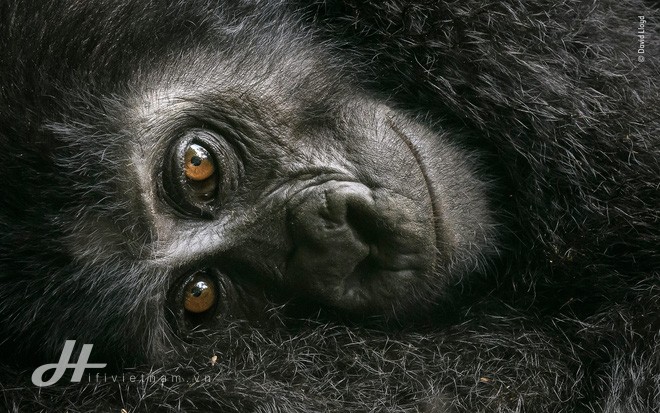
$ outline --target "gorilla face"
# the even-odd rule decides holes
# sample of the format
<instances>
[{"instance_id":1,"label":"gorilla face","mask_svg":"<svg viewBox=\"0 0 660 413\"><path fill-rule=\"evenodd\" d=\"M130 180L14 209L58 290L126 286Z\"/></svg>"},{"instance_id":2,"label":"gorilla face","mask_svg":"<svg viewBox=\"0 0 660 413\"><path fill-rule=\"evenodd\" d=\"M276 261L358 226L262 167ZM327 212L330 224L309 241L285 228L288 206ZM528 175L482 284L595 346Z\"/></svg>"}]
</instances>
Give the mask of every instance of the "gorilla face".
<instances>
[{"instance_id":1,"label":"gorilla face","mask_svg":"<svg viewBox=\"0 0 660 413\"><path fill-rule=\"evenodd\" d=\"M312 96L324 86L320 84L298 90L277 90L284 99L251 92L262 87L250 80L250 89L229 90L242 80L233 76L219 80L204 79L202 83L214 89L208 96L179 96L177 90L199 89L193 86L156 91L157 96L146 96L135 111L141 114L129 123L134 127L126 149L132 181L123 191L148 226L146 259L175 278L203 274L217 285L249 279L268 282L281 291L306 296L340 309L361 313L389 313L409 310L411 306L436 297L448 280L479 264L475 255L486 247L488 218L482 185L458 152L449 143L450 136L438 136L412 120L364 96L340 95L308 102L302 96ZM285 66L280 74L286 84L303 75ZM321 115L308 114L309 105L316 104ZM213 68L212 72L232 73L235 69ZM237 92L241 99L230 98Z\"/></svg>"},{"instance_id":2,"label":"gorilla face","mask_svg":"<svg viewBox=\"0 0 660 413\"><path fill-rule=\"evenodd\" d=\"M2 311L20 322L2 325L9 337L34 336L48 329L47 345L58 349L65 339L77 338L130 352L137 347L149 354L163 348L172 333L183 334L200 325L214 329L227 319L266 320L270 308L297 299L356 315L412 316L440 299L447 286L483 265L493 248L494 240L485 183L476 176L476 159L455 145L459 131L428 128L407 114L392 108L356 88L341 66L284 18L275 34L255 17L242 28L219 26L208 32L205 44L161 45L171 51L156 64L125 56L111 64L126 69L109 84L102 84L109 78L78 61L71 73L47 87L67 104L37 120L33 147L47 146L46 159L22 163L23 172L40 183L26 189L42 206L21 215L12 233L25 233L33 242L22 244L16 256L45 243L24 226L39 222L49 234L48 249L58 255L29 254L39 265L22 266L15 257L10 270L3 270ZM30 291L38 304L28 312L20 312L19 291ZM45 325L52 309L62 312L58 327ZM6 210L19 203L3 201Z\"/></svg>"}]
</instances>

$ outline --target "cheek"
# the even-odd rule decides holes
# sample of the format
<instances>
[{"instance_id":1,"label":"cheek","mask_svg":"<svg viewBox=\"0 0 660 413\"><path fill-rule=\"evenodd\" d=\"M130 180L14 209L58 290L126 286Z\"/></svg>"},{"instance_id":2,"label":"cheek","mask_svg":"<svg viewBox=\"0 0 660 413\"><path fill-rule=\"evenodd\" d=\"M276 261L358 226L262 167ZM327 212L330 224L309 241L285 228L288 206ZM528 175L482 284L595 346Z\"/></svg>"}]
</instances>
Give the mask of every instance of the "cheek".
<instances>
[{"instance_id":1,"label":"cheek","mask_svg":"<svg viewBox=\"0 0 660 413\"><path fill-rule=\"evenodd\" d=\"M445 270L453 278L459 277L471 271L481 271L495 256L500 243L498 225L494 207L491 202L495 188L490 177L481 170L478 155L463 149L455 143L463 139L460 132L447 130L433 132L419 125L413 125L406 132L424 169L437 217L439 248L447 255Z\"/></svg>"}]
</instances>

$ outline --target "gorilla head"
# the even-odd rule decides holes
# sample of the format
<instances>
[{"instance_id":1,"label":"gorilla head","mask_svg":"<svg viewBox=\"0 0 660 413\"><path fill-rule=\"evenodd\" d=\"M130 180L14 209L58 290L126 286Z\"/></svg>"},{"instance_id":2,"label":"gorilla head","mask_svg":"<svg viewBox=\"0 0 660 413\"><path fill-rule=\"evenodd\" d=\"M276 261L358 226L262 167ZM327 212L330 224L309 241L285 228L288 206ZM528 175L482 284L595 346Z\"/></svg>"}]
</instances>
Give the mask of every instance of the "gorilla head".
<instances>
[{"instance_id":1,"label":"gorilla head","mask_svg":"<svg viewBox=\"0 0 660 413\"><path fill-rule=\"evenodd\" d=\"M479 265L479 256L489 249L489 220L483 185L475 176L470 157L451 145L450 132L434 133L412 119L344 85L336 70L310 45L298 41L273 50L267 41L258 38L250 40L261 53L258 57L219 53L212 56L186 57L192 63L167 63L177 71L161 74L131 99L133 106L126 109L131 130L121 145L132 179L120 193L131 201L130 211L140 211L134 219L149 223L141 232L150 236L135 254L143 254L170 277L189 276L215 278L231 297L232 283L250 280L270 283L284 295L302 294L334 307L358 313L404 313L421 302L435 299L445 284Z\"/></svg>"},{"instance_id":2,"label":"gorilla head","mask_svg":"<svg viewBox=\"0 0 660 413\"><path fill-rule=\"evenodd\" d=\"M294 299L324 305L350 315L417 316L444 294L445 287L480 267L495 247L484 178L477 177L476 158L457 146L460 130L430 129L410 115L391 107L353 85L345 62L336 60L313 35L269 5L254 16L238 5L225 5L209 19L207 9L179 11L199 26L186 30L184 16L171 23L167 13L154 14L148 52L133 39L131 3L107 3L108 10L93 12L82 3L63 11L35 5L37 11L60 16L39 22L38 31L52 43L36 49L7 44L4 48L13 61L39 65L40 70L21 77L21 67L2 69L7 77L23 80L3 88L2 152L8 178L2 181L0 296L3 336L9 342L20 342L24 350L45 355L60 348L65 339L81 339L115 355L158 354L174 336L200 325L211 328L228 319L268 320L269 308ZM27 21L35 10L19 8L11 11ZM91 38L73 31L76 22L82 25ZM15 101L24 101L25 109L11 109ZM102 34L92 30L109 25Z\"/></svg>"}]
</instances>

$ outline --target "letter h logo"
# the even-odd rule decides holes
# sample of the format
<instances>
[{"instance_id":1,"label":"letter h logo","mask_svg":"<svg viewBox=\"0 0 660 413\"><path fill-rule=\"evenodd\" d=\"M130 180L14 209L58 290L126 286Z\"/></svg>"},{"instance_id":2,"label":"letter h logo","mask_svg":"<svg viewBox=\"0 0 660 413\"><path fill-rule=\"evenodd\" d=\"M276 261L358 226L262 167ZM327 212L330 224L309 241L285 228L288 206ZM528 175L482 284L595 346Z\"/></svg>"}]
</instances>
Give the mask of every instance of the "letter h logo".
<instances>
[{"instance_id":1,"label":"letter h logo","mask_svg":"<svg viewBox=\"0 0 660 413\"><path fill-rule=\"evenodd\" d=\"M39 367L32 373L32 380L33 384L39 387L45 387L53 385L62 378L66 369L73 367L74 371L70 382L80 382L82 378L85 369L94 369L106 367L107 363L97 363L87 364L93 347L93 344L83 344L81 352L77 363L70 363L71 358L76 342L75 340L67 340L65 344L58 363L46 364ZM55 371L49 381L43 381L44 372L55 369Z\"/></svg>"}]
</instances>

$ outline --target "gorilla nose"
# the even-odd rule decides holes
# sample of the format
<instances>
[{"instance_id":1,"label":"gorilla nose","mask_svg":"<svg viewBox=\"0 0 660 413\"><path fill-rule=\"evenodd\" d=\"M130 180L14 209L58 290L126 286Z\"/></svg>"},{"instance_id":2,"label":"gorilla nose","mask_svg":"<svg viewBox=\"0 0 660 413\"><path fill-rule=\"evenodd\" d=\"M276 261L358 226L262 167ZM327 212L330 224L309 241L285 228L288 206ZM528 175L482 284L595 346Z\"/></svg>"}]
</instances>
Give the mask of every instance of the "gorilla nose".
<instances>
[{"instance_id":1,"label":"gorilla nose","mask_svg":"<svg viewBox=\"0 0 660 413\"><path fill-rule=\"evenodd\" d=\"M292 236L296 246L312 248L315 254L331 255L335 258L340 256L346 259L352 256L363 258L368 253L369 223L375 224L376 212L374 206L374 201L370 189L361 184L332 181L305 193L302 200L297 206L290 210L291 215L290 219Z\"/></svg>"},{"instance_id":2,"label":"gorilla nose","mask_svg":"<svg viewBox=\"0 0 660 413\"><path fill-rule=\"evenodd\" d=\"M378 217L371 190L364 185L356 183L331 181L300 194L301 200L289 209L289 224L294 246L294 251L289 261L287 274L297 286L302 286L321 294L328 293L333 296L333 291L326 290L344 282L347 276L354 273L359 264L369 257Z\"/></svg>"}]
</instances>

